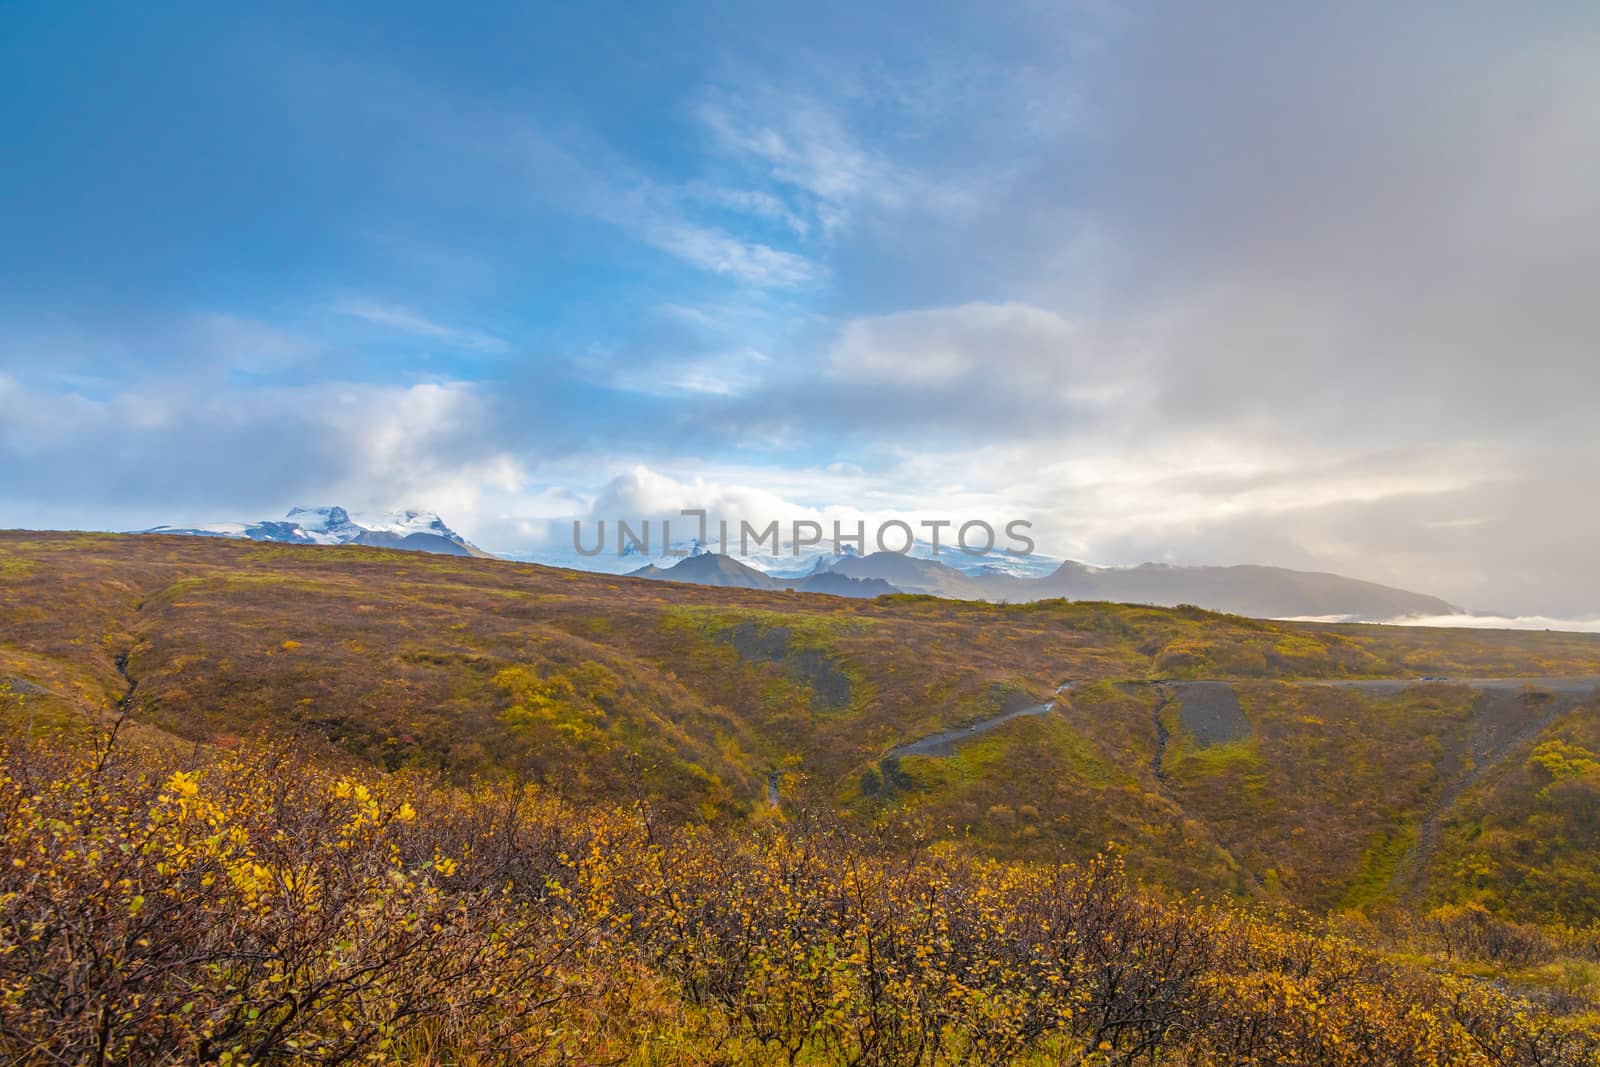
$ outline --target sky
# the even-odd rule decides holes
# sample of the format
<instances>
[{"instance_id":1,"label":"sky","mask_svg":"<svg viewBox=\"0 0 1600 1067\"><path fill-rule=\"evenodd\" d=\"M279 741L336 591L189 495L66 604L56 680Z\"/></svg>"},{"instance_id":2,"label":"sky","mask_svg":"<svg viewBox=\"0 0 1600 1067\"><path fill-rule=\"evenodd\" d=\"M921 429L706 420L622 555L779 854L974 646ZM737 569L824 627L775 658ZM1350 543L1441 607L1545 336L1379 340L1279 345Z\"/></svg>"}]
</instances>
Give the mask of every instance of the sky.
<instances>
[{"instance_id":1,"label":"sky","mask_svg":"<svg viewBox=\"0 0 1600 1067\"><path fill-rule=\"evenodd\" d=\"M431 509L487 549L526 556L571 538L571 520L662 515L697 506L739 517L1026 518L1041 551L1095 563L1258 563L1327 570L1431 593L1481 612L1594 620L1600 606L1600 15L1591 3L1505 4L475 4L69 5L10 0L0 18L0 526L107 529L277 517L293 505Z\"/></svg>"}]
</instances>

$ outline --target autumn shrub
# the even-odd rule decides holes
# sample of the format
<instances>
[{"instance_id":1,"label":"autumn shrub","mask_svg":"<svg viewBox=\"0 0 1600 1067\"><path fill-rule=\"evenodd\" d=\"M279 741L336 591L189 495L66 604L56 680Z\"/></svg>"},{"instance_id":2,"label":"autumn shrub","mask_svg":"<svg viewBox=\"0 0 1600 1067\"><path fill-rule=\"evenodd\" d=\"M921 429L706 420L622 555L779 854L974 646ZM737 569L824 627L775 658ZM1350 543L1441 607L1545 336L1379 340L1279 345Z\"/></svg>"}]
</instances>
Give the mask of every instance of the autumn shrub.
<instances>
[{"instance_id":1,"label":"autumn shrub","mask_svg":"<svg viewBox=\"0 0 1600 1067\"><path fill-rule=\"evenodd\" d=\"M1496 916L1481 904L1470 903L1459 905L1444 905L1427 912L1422 928L1435 939L1447 956L1520 967L1553 959L1559 948L1544 931L1530 925L1515 923Z\"/></svg>"},{"instance_id":2,"label":"autumn shrub","mask_svg":"<svg viewBox=\"0 0 1600 1067\"><path fill-rule=\"evenodd\" d=\"M551 1046L550 1013L581 990L558 965L579 951L588 932L567 910L526 908L501 884L466 875L461 858L437 847L438 835L418 830L418 806L373 782L333 777L274 747L208 761L193 770L168 770L164 760L59 754L39 745L7 750L0 785L3 861L0 872L0 1046L14 1062L337 1062L394 1049L421 1021L448 1043L485 1044L535 1055Z\"/></svg>"},{"instance_id":3,"label":"autumn shrub","mask_svg":"<svg viewBox=\"0 0 1600 1067\"><path fill-rule=\"evenodd\" d=\"M1266 915L1145 894L1110 856L1085 864L1011 864L975 859L952 847L850 831L826 813L792 809L785 820L741 828L694 826L663 817L645 798L625 808L575 808L547 790L500 781L448 786L419 776L336 770L279 745L212 753L129 746L108 737L89 745L14 739L0 751L0 1057L15 1063L841 1064L882 1065L1305 1063L1309 1064L1593 1064L1598 1034L1581 1014L1566 1018L1481 981L1431 973L1295 915Z\"/></svg>"}]
</instances>

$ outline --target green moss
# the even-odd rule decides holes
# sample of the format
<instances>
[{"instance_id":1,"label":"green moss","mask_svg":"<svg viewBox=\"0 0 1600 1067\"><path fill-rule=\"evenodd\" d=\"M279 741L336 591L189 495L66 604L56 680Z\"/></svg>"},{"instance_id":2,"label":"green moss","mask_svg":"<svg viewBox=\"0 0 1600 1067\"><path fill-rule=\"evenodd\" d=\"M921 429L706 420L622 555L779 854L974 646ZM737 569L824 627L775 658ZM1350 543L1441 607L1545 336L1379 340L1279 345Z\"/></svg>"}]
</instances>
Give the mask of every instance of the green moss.
<instances>
[{"instance_id":1,"label":"green moss","mask_svg":"<svg viewBox=\"0 0 1600 1067\"><path fill-rule=\"evenodd\" d=\"M1413 823L1380 834L1362 854L1358 870L1345 892L1340 905L1351 908L1360 908L1375 902L1385 895L1402 861L1418 847L1420 828Z\"/></svg>"}]
</instances>

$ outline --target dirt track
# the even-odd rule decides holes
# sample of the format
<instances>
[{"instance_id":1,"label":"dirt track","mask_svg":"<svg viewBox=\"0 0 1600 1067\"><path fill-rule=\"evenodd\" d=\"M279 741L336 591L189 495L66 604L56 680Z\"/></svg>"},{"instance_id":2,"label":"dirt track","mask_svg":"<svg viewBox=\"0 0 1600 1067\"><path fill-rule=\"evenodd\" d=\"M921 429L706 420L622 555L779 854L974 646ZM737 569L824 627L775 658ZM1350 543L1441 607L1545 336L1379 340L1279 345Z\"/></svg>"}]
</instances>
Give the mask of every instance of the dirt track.
<instances>
[{"instance_id":1,"label":"dirt track","mask_svg":"<svg viewBox=\"0 0 1600 1067\"><path fill-rule=\"evenodd\" d=\"M1546 725L1553 717L1600 690L1600 676L1404 680L1392 679L1331 680L1296 680L1287 684L1347 688L1391 697L1419 684L1464 687L1480 691L1474 714L1473 758L1481 767L1523 738L1529 729ZM1179 721L1202 747L1246 739L1253 730L1238 701L1234 681L1226 680L1119 683L1125 687L1153 686L1164 702L1173 701L1179 705ZM913 755L949 756L965 741L1021 717L1049 714L1062 702L1054 700L1041 705L1010 709L988 718L926 736L890 749L886 757ZM1066 682L1055 691L1060 694L1070 690L1075 683Z\"/></svg>"},{"instance_id":2,"label":"dirt track","mask_svg":"<svg viewBox=\"0 0 1600 1067\"><path fill-rule=\"evenodd\" d=\"M1057 701L1053 700L1044 704L1011 709L986 719L979 720L969 725L939 732L892 748L884 758L896 758L908 755L949 756L965 741L1017 718L1049 714L1057 705ZM1055 691L1058 695L1070 689L1074 683L1069 681L1058 687Z\"/></svg>"},{"instance_id":3,"label":"dirt track","mask_svg":"<svg viewBox=\"0 0 1600 1067\"><path fill-rule=\"evenodd\" d=\"M1303 680L1290 684L1344 688L1381 696L1395 696L1416 685L1462 687L1475 690L1468 771L1449 784L1425 814L1419 826L1418 842L1396 866L1389 885L1391 892L1415 895L1423 888L1428 861L1437 846L1440 821L1463 794L1520 747L1536 738L1559 716L1600 693L1600 676L1447 679ZM1245 739L1253 732L1231 681L1122 682L1124 688L1151 686L1158 699L1153 719L1158 744L1150 769L1158 781L1163 780L1162 759L1169 737L1161 712L1172 703L1178 704L1179 722L1202 747ZM889 757L913 755L949 757L966 741L1020 717L1052 713L1063 702L1054 700L1042 705L1011 709L969 725L943 731L897 746L885 754ZM1071 689L1074 683L1068 681L1056 690L1059 695Z\"/></svg>"}]
</instances>

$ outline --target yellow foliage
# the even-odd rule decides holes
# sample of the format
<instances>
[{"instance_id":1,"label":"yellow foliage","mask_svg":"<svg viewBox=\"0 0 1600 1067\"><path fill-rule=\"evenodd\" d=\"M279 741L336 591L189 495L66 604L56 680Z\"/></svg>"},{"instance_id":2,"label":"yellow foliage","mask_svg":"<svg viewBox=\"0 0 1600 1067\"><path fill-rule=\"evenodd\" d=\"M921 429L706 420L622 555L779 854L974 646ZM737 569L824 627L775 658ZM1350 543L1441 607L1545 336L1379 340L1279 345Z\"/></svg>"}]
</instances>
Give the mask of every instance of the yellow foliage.
<instances>
[{"instance_id":1,"label":"yellow foliage","mask_svg":"<svg viewBox=\"0 0 1600 1067\"><path fill-rule=\"evenodd\" d=\"M1193 1063L1590 1064L1600 1043L1593 1023L1548 1015L1500 989L1433 974L1303 922L1145 896L1104 856L1084 866L1007 864L967 859L955 848L903 854L812 819L732 833L658 825L646 809L578 809L530 787L447 787L404 776L333 774L279 748L241 749L182 766L171 755L33 744L0 751L0 981L0 1058L56 1062L820 1064ZM1434 914L1454 944L1504 944L1517 930L1459 908Z\"/></svg>"}]
</instances>

